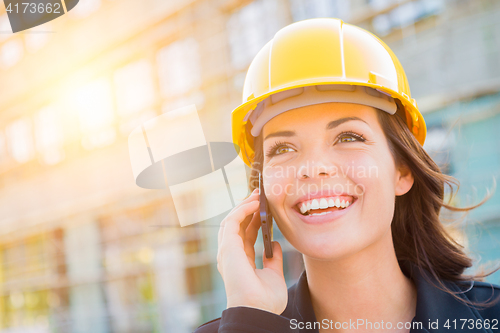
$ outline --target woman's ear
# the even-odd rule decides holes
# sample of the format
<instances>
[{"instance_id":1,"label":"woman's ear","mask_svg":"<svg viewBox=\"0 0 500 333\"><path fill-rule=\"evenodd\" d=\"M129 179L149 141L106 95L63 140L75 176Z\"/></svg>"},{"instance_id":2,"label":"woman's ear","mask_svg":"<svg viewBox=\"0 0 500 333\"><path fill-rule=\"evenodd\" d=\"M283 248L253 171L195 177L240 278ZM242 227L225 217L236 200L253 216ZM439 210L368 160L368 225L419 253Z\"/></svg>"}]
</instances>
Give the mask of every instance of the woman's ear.
<instances>
[{"instance_id":1,"label":"woman's ear","mask_svg":"<svg viewBox=\"0 0 500 333\"><path fill-rule=\"evenodd\" d=\"M402 164L397 168L396 173L396 180L395 193L398 197L399 196L406 194L411 188L413 186L414 180L412 173L410 169L407 165L403 164Z\"/></svg>"}]
</instances>

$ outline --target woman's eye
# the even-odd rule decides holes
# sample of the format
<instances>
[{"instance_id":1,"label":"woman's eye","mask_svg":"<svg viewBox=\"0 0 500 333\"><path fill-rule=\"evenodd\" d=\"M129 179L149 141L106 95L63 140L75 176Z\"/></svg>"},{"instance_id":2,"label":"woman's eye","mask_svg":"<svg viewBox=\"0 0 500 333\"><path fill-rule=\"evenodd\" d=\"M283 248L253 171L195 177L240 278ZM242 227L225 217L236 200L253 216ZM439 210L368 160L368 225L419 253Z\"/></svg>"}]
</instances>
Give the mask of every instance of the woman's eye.
<instances>
[{"instance_id":1,"label":"woman's eye","mask_svg":"<svg viewBox=\"0 0 500 333\"><path fill-rule=\"evenodd\" d=\"M275 152L277 156L278 155L282 153L285 153L289 151L290 151L291 148L289 147L281 147L277 148Z\"/></svg>"},{"instance_id":2,"label":"woman's eye","mask_svg":"<svg viewBox=\"0 0 500 333\"><path fill-rule=\"evenodd\" d=\"M267 151L266 156L269 158L276 155L280 155L284 154L288 152L294 151L293 148L289 147L287 143L283 142L279 142L275 144Z\"/></svg>"},{"instance_id":3,"label":"woman's eye","mask_svg":"<svg viewBox=\"0 0 500 333\"><path fill-rule=\"evenodd\" d=\"M341 137L339 141L342 142L350 142L358 140L352 137Z\"/></svg>"},{"instance_id":4,"label":"woman's eye","mask_svg":"<svg viewBox=\"0 0 500 333\"><path fill-rule=\"evenodd\" d=\"M353 132L342 132L338 137L337 142L340 143L345 143L359 141L363 142L367 139L363 138L363 136Z\"/></svg>"}]
</instances>

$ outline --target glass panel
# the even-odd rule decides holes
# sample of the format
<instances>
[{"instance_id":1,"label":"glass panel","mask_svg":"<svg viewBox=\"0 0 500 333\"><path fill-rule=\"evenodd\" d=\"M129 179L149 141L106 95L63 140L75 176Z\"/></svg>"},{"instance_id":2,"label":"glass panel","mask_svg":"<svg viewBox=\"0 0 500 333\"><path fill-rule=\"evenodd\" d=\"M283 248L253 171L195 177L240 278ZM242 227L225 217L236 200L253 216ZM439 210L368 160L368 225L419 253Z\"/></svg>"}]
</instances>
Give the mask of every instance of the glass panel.
<instances>
[{"instance_id":1,"label":"glass panel","mask_svg":"<svg viewBox=\"0 0 500 333\"><path fill-rule=\"evenodd\" d=\"M190 37L185 39L177 41L159 50L157 56L161 94L165 97L171 97L184 94L193 89L198 88L201 84L201 68L198 43L194 38Z\"/></svg>"},{"instance_id":2,"label":"glass panel","mask_svg":"<svg viewBox=\"0 0 500 333\"><path fill-rule=\"evenodd\" d=\"M32 127L32 123L30 119L25 117L15 121L6 127L6 131L10 153L15 160L20 163L24 163L30 160L34 157L34 149Z\"/></svg>"}]
</instances>

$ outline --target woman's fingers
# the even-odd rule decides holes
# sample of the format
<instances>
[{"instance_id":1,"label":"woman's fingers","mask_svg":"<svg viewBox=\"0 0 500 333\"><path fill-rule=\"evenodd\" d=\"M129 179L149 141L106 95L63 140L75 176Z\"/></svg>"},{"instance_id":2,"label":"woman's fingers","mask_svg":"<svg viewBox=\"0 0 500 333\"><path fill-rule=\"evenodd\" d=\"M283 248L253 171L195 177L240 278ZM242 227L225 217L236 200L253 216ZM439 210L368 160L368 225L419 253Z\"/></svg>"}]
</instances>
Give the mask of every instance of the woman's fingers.
<instances>
[{"instance_id":1,"label":"woman's fingers","mask_svg":"<svg viewBox=\"0 0 500 333\"><path fill-rule=\"evenodd\" d=\"M252 215L250 215L245 218L240 225L240 235L242 238L243 240L245 237L245 232L252 218ZM256 200L260 199L259 198L257 190L256 188L252 193L248 199L252 199L250 201Z\"/></svg>"},{"instance_id":2,"label":"woman's fingers","mask_svg":"<svg viewBox=\"0 0 500 333\"><path fill-rule=\"evenodd\" d=\"M248 198L247 198L231 210L231 211L221 223L218 234L218 246L220 247L222 242L222 238L225 225L228 219L232 218L232 214L243 205L256 199L258 191L255 189Z\"/></svg>"},{"instance_id":3,"label":"woman's fingers","mask_svg":"<svg viewBox=\"0 0 500 333\"><path fill-rule=\"evenodd\" d=\"M264 250L263 259L263 267L271 269L276 272L282 276L284 276L283 271L283 257L282 250L280 245L278 241L274 241L272 242L273 252L273 257L268 259L265 255L265 251Z\"/></svg>"},{"instance_id":4,"label":"woman's fingers","mask_svg":"<svg viewBox=\"0 0 500 333\"><path fill-rule=\"evenodd\" d=\"M222 239L224 239L224 234L229 226L233 234L235 228L239 229L235 232L238 233L241 224L246 222L248 225L249 221L246 217L255 211L255 204L258 206L259 198L257 194L257 190L254 190L250 196L244 200L234 209L228 215L224 220L224 223L222 233ZM250 204L250 210L248 208Z\"/></svg>"},{"instance_id":5,"label":"woman's fingers","mask_svg":"<svg viewBox=\"0 0 500 333\"><path fill-rule=\"evenodd\" d=\"M218 269L222 276L223 264L229 264L221 257L226 257L227 253L234 260L243 260L245 256L244 245L244 239L239 235L240 225L247 217L252 217L253 213L257 211L259 206L258 196L256 195L257 191L254 191L251 196L238 205L237 208L230 212L221 224L219 232L219 242L217 258L218 258Z\"/></svg>"},{"instance_id":6,"label":"woman's fingers","mask_svg":"<svg viewBox=\"0 0 500 333\"><path fill-rule=\"evenodd\" d=\"M253 216L256 213L249 215L241 222L239 231L238 233L242 240L244 241L246 237L246 230L251 221L253 217Z\"/></svg>"},{"instance_id":7,"label":"woman's fingers","mask_svg":"<svg viewBox=\"0 0 500 333\"><path fill-rule=\"evenodd\" d=\"M249 202L242 205L226 218L223 228L222 233L221 247L230 246L235 246L240 245L241 248L243 248L243 240L239 234L240 229L240 225L250 214L250 216L259 209L259 203L258 199L253 201Z\"/></svg>"},{"instance_id":8,"label":"woman's fingers","mask_svg":"<svg viewBox=\"0 0 500 333\"><path fill-rule=\"evenodd\" d=\"M246 236L244 241L245 251L247 255L251 254L254 258L255 256L255 250L254 248L255 244L261 224L259 211L257 211L253 216L246 230Z\"/></svg>"},{"instance_id":9,"label":"woman's fingers","mask_svg":"<svg viewBox=\"0 0 500 333\"><path fill-rule=\"evenodd\" d=\"M251 221L248 226L245 232L244 245L244 250L249 262L254 269L256 269L255 260L255 243L261 223L260 222L260 217L259 210L253 214Z\"/></svg>"}]
</instances>

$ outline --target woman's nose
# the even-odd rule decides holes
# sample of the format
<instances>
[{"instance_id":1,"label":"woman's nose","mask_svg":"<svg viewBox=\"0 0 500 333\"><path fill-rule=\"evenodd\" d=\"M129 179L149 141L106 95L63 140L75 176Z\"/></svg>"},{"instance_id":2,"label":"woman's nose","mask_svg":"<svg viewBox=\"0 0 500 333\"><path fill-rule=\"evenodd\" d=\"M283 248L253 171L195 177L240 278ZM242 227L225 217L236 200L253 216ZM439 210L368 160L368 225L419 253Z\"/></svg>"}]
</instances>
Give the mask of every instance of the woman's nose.
<instances>
[{"instance_id":1,"label":"woman's nose","mask_svg":"<svg viewBox=\"0 0 500 333\"><path fill-rule=\"evenodd\" d=\"M315 161L307 160L304 164L300 165L297 172L297 176L299 179L314 178L318 177L319 178L327 178L332 177L336 174L337 170L335 165L327 163L320 161Z\"/></svg>"}]
</instances>

